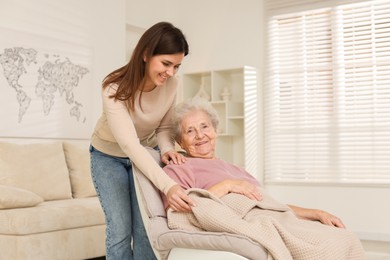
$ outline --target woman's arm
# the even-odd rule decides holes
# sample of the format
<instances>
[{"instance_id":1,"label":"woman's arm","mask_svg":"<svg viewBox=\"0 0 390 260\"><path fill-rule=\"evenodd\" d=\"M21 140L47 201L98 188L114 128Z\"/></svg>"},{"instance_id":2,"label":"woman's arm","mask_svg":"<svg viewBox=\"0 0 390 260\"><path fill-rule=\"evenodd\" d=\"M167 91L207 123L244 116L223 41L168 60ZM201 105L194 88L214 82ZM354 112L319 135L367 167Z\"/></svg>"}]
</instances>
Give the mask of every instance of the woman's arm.
<instances>
[{"instance_id":1,"label":"woman's arm","mask_svg":"<svg viewBox=\"0 0 390 260\"><path fill-rule=\"evenodd\" d=\"M341 220L337 217L327 212L322 210L305 208L300 207L292 205L288 205L294 212L298 218L310 220L314 221L318 221L324 224L337 227L344 228L345 228L345 226Z\"/></svg>"},{"instance_id":2,"label":"woman's arm","mask_svg":"<svg viewBox=\"0 0 390 260\"><path fill-rule=\"evenodd\" d=\"M249 198L255 200L262 200L262 195L258 187L246 181L240 180L230 179L228 179L215 184L207 190L219 198L229 193L236 193L244 195Z\"/></svg>"},{"instance_id":3,"label":"woman's arm","mask_svg":"<svg viewBox=\"0 0 390 260\"><path fill-rule=\"evenodd\" d=\"M112 134L124 153L131 159L148 179L161 191L167 195L169 202L175 201L177 206L176 205L178 211L189 211L191 210L188 204L194 204L191 199L187 196L182 188L171 178L167 176L145 148L141 145L137 135L135 127L125 104L121 101L116 101L108 96L116 92L116 87L110 86L104 91L103 98L103 105L106 115L108 124Z\"/></svg>"}]
</instances>

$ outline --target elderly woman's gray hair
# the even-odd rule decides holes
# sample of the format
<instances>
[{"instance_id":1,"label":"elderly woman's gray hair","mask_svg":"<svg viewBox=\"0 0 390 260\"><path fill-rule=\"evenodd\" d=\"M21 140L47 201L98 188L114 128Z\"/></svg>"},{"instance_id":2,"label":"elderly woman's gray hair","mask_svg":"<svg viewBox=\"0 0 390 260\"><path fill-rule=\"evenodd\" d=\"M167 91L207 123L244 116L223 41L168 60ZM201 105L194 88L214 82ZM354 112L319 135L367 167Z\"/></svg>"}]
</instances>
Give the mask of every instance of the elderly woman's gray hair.
<instances>
[{"instance_id":1,"label":"elderly woman's gray hair","mask_svg":"<svg viewBox=\"0 0 390 260\"><path fill-rule=\"evenodd\" d=\"M188 113L200 110L204 112L209 117L212 125L217 133L219 122L218 115L216 111L209 101L203 98L199 97L193 97L179 104L175 108L175 112L172 118L173 138L178 141L181 137L181 123L183 119Z\"/></svg>"}]
</instances>

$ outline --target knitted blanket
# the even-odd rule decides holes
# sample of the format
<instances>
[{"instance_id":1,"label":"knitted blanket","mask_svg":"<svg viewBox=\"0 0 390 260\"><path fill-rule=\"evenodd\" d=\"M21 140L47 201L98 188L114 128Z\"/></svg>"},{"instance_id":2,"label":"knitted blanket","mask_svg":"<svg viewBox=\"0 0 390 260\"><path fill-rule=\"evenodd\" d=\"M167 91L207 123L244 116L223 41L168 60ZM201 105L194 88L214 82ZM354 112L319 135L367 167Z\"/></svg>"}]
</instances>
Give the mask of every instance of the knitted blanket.
<instances>
[{"instance_id":1,"label":"knitted blanket","mask_svg":"<svg viewBox=\"0 0 390 260\"><path fill-rule=\"evenodd\" d=\"M231 193L221 198L217 198L206 190L198 189L189 189L188 194L198 205L192 208L192 213L182 213L168 210L168 224L171 229L177 229L197 231L201 230L217 232L229 232L246 236L264 246L269 252L268 259L285 260L289 259L326 260L342 260L351 259L355 260L364 259L364 251L358 238L351 232L345 229L324 225L318 222L299 219L295 216L292 210L285 205L275 201L264 193L262 201L251 200L242 195Z\"/></svg>"}]
</instances>

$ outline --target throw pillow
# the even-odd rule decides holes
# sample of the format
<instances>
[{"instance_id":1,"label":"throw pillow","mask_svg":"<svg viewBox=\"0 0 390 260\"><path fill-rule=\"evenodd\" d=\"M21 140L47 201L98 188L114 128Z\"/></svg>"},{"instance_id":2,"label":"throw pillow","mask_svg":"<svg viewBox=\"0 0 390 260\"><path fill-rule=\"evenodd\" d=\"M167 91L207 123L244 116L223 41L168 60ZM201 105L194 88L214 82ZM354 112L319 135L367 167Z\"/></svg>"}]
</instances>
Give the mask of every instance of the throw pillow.
<instances>
[{"instance_id":1,"label":"throw pillow","mask_svg":"<svg viewBox=\"0 0 390 260\"><path fill-rule=\"evenodd\" d=\"M0 209L10 209L15 208L30 207L35 206L43 202L42 198L36 194L27 190L22 189L15 187L3 185L0 185Z\"/></svg>"},{"instance_id":2,"label":"throw pillow","mask_svg":"<svg viewBox=\"0 0 390 260\"><path fill-rule=\"evenodd\" d=\"M72 193L74 198L82 198L96 196L96 191L93 184L90 169L90 156L89 151L87 146L82 145L69 142L63 142L66 161L69 170L69 174L71 183Z\"/></svg>"},{"instance_id":3,"label":"throw pillow","mask_svg":"<svg viewBox=\"0 0 390 260\"><path fill-rule=\"evenodd\" d=\"M12 186L28 190L38 195L46 201L49 200L68 199L72 197L68 170L66 165L62 142L57 141L50 143L15 144L4 142L0 142L0 184Z\"/></svg>"}]
</instances>

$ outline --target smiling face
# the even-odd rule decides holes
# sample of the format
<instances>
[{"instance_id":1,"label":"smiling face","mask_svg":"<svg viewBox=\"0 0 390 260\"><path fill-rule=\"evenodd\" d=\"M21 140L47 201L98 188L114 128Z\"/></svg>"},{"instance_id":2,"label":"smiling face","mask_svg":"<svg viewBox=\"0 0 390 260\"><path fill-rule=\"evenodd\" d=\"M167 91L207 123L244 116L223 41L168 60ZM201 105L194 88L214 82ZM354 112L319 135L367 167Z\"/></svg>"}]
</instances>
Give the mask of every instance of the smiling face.
<instances>
[{"instance_id":1,"label":"smiling face","mask_svg":"<svg viewBox=\"0 0 390 260\"><path fill-rule=\"evenodd\" d=\"M200 110L190 112L185 116L181 122L181 135L179 145L186 151L188 155L192 157L212 159L215 158L215 151L216 139L217 135L215 130L208 115L204 112Z\"/></svg>"},{"instance_id":2,"label":"smiling face","mask_svg":"<svg viewBox=\"0 0 390 260\"><path fill-rule=\"evenodd\" d=\"M157 86L163 85L167 79L175 75L179 68L184 57L184 53L178 53L176 54L172 54L156 55L149 58L145 57L143 58L146 63L146 71L145 76L146 78L144 87L144 91L149 91L153 89Z\"/></svg>"}]
</instances>

